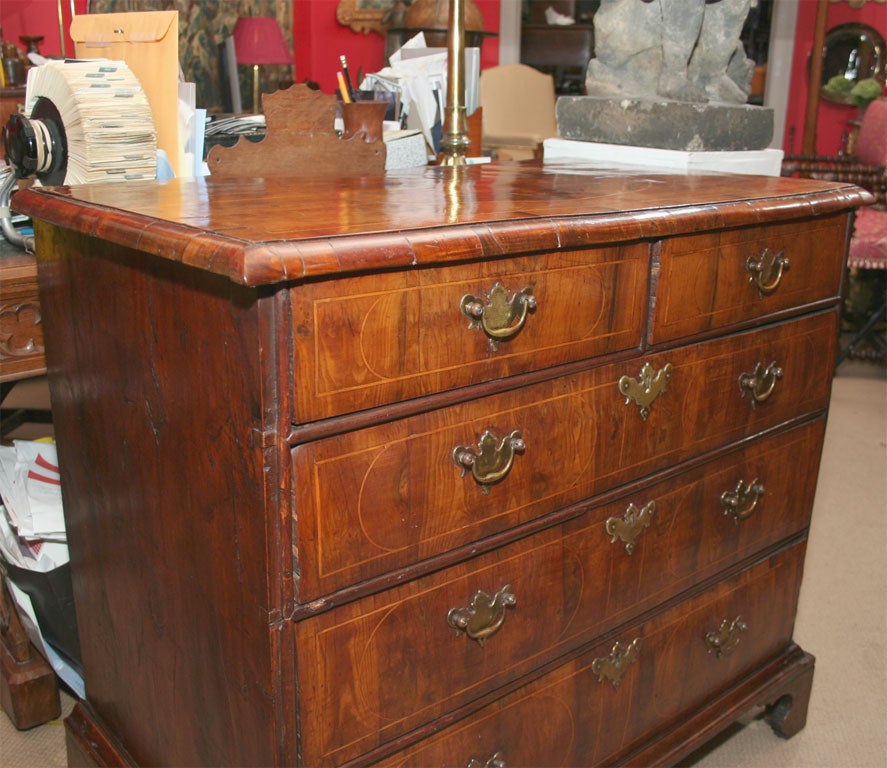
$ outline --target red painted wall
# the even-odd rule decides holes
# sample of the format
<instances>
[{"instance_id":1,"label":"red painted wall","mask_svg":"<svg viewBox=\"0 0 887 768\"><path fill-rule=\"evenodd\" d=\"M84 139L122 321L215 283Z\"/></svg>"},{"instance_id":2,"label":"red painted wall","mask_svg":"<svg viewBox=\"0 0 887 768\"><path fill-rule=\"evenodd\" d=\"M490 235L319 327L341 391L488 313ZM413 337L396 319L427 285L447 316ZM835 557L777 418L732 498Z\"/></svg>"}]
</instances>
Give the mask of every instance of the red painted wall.
<instances>
[{"instance_id":1,"label":"red painted wall","mask_svg":"<svg viewBox=\"0 0 887 768\"><path fill-rule=\"evenodd\" d=\"M817 4L812 0L802 0L799 4L790 90L786 118L786 129L783 146L786 151L800 152L802 146L809 81L808 62L812 50ZM841 135L847 128L847 122L858 117L858 110L852 106L836 104L822 100L818 109L816 152L825 155L837 154L841 147ZM887 38L887 5L876 2L868 2L859 9L853 9L846 1L829 4L826 30L843 23L854 22L864 23L874 28Z\"/></svg>"},{"instance_id":2,"label":"red painted wall","mask_svg":"<svg viewBox=\"0 0 887 768\"><path fill-rule=\"evenodd\" d=\"M331 93L336 89L336 71L340 69L339 56L345 54L354 73L362 66L365 72L377 71L383 67L385 42L382 36L376 33L356 33L336 21L336 10L339 0L294 0L293 6L296 81L308 79L318 82L324 92ZM500 0L474 0L482 15L486 32L499 32ZM497 37L489 37L482 44L482 69L499 64L499 46ZM508 3L515 0L501 0Z\"/></svg>"},{"instance_id":3,"label":"red painted wall","mask_svg":"<svg viewBox=\"0 0 887 768\"><path fill-rule=\"evenodd\" d=\"M38 45L41 53L47 56L60 56L62 51L57 10L57 0L3 0L0 4L0 26L2 26L3 38L8 42L13 42L24 50L25 46L19 40L19 35L36 36L42 35L45 39ZM72 56L75 51L68 32L70 26L71 12L70 0L63 0L62 7L65 35L65 55ZM75 0L75 9L78 14L86 12L87 0Z\"/></svg>"}]
</instances>

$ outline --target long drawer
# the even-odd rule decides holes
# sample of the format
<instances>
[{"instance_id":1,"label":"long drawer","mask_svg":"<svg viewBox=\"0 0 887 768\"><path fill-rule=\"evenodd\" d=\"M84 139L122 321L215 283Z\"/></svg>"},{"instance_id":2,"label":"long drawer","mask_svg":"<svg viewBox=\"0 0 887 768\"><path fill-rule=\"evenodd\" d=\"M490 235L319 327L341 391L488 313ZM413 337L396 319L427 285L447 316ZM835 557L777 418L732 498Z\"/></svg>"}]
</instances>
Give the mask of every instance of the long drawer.
<instances>
[{"instance_id":1,"label":"long drawer","mask_svg":"<svg viewBox=\"0 0 887 768\"><path fill-rule=\"evenodd\" d=\"M296 422L305 422L546 367L640 346L648 292L649 248L644 242L622 246L540 254L452 267L394 272L299 285L291 291L296 391Z\"/></svg>"},{"instance_id":2,"label":"long drawer","mask_svg":"<svg viewBox=\"0 0 887 768\"><path fill-rule=\"evenodd\" d=\"M604 765L642 744L646 735L675 723L785 648L790 641L800 584L804 547L803 542L643 624L619 632L618 636L597 642L585 654L437 734L379 763L388 766L485 766L497 755L504 766L533 768Z\"/></svg>"},{"instance_id":3,"label":"long drawer","mask_svg":"<svg viewBox=\"0 0 887 768\"><path fill-rule=\"evenodd\" d=\"M645 475L826 406L830 379L820 373L831 369L835 355L836 313L829 311L771 327L590 370L521 389L295 447L291 453L295 475L306 480L296 486L299 598L304 603L330 592L506 530ZM642 389L647 368L661 379L670 371L666 388L644 406L625 394L619 383L631 378ZM497 472L502 476L497 482L485 483Z\"/></svg>"},{"instance_id":4,"label":"long drawer","mask_svg":"<svg viewBox=\"0 0 887 768\"><path fill-rule=\"evenodd\" d=\"M650 337L651 343L655 344L755 320L768 315L821 302L836 301L839 294L842 260L836 256L846 249L847 216L839 215L815 220L724 231L665 240L661 246L660 265Z\"/></svg>"},{"instance_id":5,"label":"long drawer","mask_svg":"<svg viewBox=\"0 0 887 768\"><path fill-rule=\"evenodd\" d=\"M819 419L653 485L642 486L614 502L588 510L579 517L468 562L298 623L295 628L301 689L316 703L300 717L306 736L302 747L308 763L344 760L374 745L375 738L386 740L523 675L759 551L805 529L815 489L824 422ZM473 607L485 603L494 607L489 616Z\"/></svg>"}]
</instances>

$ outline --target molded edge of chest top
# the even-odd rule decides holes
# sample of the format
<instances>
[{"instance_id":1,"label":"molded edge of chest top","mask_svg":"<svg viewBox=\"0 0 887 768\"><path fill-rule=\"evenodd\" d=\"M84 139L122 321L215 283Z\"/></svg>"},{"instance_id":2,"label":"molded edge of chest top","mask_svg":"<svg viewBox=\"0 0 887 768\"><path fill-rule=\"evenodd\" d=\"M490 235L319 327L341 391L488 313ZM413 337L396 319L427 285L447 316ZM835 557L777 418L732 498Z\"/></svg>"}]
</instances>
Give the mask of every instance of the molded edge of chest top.
<instances>
[{"instance_id":1,"label":"molded edge of chest top","mask_svg":"<svg viewBox=\"0 0 887 768\"><path fill-rule=\"evenodd\" d=\"M636 240L829 214L871 203L871 195L854 185L775 177L658 174L517 163L450 168L430 167L370 177L229 178L136 182L22 190L14 196L12 208L35 219L39 228L45 222L229 277L233 282L254 286L372 270L450 263L472 259Z\"/></svg>"}]
</instances>

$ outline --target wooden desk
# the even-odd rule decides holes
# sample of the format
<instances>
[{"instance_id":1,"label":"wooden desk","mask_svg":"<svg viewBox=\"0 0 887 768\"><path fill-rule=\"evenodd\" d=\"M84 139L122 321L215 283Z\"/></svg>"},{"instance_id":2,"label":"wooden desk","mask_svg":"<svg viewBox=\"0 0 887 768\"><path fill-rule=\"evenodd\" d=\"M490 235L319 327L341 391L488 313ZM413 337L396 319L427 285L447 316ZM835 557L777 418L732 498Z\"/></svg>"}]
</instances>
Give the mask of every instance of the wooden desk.
<instances>
[{"instance_id":1,"label":"wooden desk","mask_svg":"<svg viewBox=\"0 0 887 768\"><path fill-rule=\"evenodd\" d=\"M778 178L659 175L503 164L456 169L430 167L373 178L209 179L23 191L16 204L36 219L40 265L52 393L88 698L67 721L70 764L217 765L557 765L673 764L755 705L766 705L773 726L789 737L804 726L814 660L791 640L836 348L839 296L851 210L869 198L854 186Z\"/></svg>"}]
</instances>

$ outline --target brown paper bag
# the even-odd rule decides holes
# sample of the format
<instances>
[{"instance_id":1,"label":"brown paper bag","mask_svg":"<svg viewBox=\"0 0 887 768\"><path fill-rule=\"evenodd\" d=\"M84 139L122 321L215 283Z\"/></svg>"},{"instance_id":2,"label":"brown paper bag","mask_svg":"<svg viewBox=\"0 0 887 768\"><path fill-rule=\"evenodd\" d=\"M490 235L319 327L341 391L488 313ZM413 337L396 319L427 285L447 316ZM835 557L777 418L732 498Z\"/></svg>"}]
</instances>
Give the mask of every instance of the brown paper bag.
<instances>
[{"instance_id":1,"label":"brown paper bag","mask_svg":"<svg viewBox=\"0 0 887 768\"><path fill-rule=\"evenodd\" d=\"M182 158L178 126L178 11L157 11L151 12L114 13L75 16L71 21L70 33L75 45L75 55L79 58L104 58L124 61L139 81L152 109L158 147L164 150L176 174L180 174Z\"/></svg>"}]
</instances>

